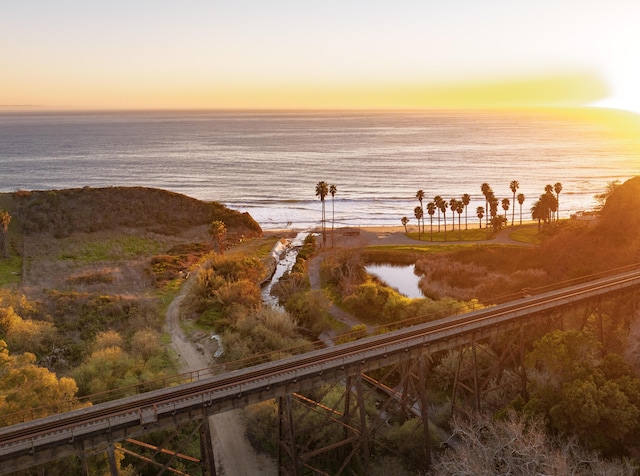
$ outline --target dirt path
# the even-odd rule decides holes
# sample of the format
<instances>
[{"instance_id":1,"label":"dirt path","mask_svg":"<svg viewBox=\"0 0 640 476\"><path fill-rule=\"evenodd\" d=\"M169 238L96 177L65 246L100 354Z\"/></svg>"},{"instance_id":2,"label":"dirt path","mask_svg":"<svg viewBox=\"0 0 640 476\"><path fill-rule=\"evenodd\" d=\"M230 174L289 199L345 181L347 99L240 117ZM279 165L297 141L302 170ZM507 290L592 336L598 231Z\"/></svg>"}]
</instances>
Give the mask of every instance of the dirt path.
<instances>
[{"instance_id":1,"label":"dirt path","mask_svg":"<svg viewBox=\"0 0 640 476\"><path fill-rule=\"evenodd\" d=\"M240 409L212 415L209 419L213 443L216 466L218 476L269 476L277 474L277 465L273 460L263 455L256 454L245 436L245 427ZM181 360L183 371L193 371L207 367L211 364L207 356L198 351L185 335L180 325L180 306L193 283L193 277L184 284L180 293L171 303L167 309L166 318L166 330L171 335L172 347Z\"/></svg>"},{"instance_id":2,"label":"dirt path","mask_svg":"<svg viewBox=\"0 0 640 476\"><path fill-rule=\"evenodd\" d=\"M320 266L323 258L322 254L317 254L310 260L308 269L309 275L310 286L312 290L317 290L321 288L320 275ZM359 324L362 324L355 317L332 303L329 309L329 314L337 321L341 322L350 329ZM333 340L337 334L335 330L330 329L323 332L319 335L320 340L327 346L334 346L334 341Z\"/></svg>"}]
</instances>

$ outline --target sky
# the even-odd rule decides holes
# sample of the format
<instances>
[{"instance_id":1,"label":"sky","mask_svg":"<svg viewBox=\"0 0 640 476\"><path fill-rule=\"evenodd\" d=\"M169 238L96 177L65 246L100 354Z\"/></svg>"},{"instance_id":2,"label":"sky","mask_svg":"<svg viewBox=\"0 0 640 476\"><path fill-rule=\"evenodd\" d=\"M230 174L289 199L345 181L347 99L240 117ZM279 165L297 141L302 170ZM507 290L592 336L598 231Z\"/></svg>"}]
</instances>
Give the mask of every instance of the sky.
<instances>
[{"instance_id":1,"label":"sky","mask_svg":"<svg viewBox=\"0 0 640 476\"><path fill-rule=\"evenodd\" d=\"M540 0L532 1L496 0L305 0L187 0L177 1L153 0L0 0L0 107L33 106L70 109L314 109L463 108L596 105L640 112L640 63L637 53L640 42L640 0Z\"/></svg>"}]
</instances>

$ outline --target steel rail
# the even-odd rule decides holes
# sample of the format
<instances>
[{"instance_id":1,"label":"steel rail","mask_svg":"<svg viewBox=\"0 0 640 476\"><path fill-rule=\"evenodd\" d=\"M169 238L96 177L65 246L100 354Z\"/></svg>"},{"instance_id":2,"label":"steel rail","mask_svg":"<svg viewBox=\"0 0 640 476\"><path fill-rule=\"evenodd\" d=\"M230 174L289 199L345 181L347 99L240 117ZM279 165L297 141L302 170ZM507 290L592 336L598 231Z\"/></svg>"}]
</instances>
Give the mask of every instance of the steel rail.
<instances>
[{"instance_id":1,"label":"steel rail","mask_svg":"<svg viewBox=\"0 0 640 476\"><path fill-rule=\"evenodd\" d=\"M640 286L640 270L636 269L618 275L606 277L506 303L394 331L378 336L369 337L353 342L239 370L193 382L149 392L23 423L0 429L0 462L22 455L35 454L42 448L67 445L77 439L81 440L89 435L129 426L144 426L144 421L155 422L162 416L191 411L196 407L211 406L217 402L228 401L253 393L255 399L273 398L273 392L278 388L289 393L302 385L305 379L316 378L325 374L329 376L348 367L355 369L368 360L382 360L410 349L427 347L440 341L490 328L496 328L506 323L590 299Z\"/></svg>"}]
</instances>

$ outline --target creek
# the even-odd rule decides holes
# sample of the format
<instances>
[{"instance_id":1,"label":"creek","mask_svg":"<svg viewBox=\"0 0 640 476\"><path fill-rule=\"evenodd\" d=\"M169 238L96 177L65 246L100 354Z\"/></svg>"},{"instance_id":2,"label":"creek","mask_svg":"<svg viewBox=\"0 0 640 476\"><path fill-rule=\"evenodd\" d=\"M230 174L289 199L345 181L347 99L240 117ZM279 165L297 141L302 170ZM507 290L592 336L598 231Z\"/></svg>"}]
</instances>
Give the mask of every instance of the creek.
<instances>
[{"instance_id":1,"label":"creek","mask_svg":"<svg viewBox=\"0 0 640 476\"><path fill-rule=\"evenodd\" d=\"M273 287L285 273L291 270L296 261L298 253L309 233L307 232L299 232L293 240L282 239L275 245L271 252L272 257L274 258L277 264L274 272L270 280L263 286L261 294L264 303L278 309L282 309L278 301L278 298L272 295L271 291Z\"/></svg>"}]
</instances>

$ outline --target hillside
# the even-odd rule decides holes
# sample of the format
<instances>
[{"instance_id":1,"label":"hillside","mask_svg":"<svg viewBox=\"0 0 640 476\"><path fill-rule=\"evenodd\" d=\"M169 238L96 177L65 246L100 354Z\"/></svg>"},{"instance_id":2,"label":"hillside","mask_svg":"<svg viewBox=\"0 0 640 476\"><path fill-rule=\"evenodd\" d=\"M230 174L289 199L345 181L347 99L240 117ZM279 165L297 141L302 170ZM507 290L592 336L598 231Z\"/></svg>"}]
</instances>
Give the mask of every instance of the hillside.
<instances>
[{"instance_id":1,"label":"hillside","mask_svg":"<svg viewBox=\"0 0 640 476\"><path fill-rule=\"evenodd\" d=\"M22 258L20 285L24 292L37 293L46 289L136 294L144 293L152 289L157 280L170 279L188 268L189 263L211 248L211 240L208 229L212 221L219 220L227 224L227 246L253 236L261 236L262 230L249 214L237 212L215 202L205 202L183 195L163 190L140 187L122 187L86 188L43 191L22 191L0 194L0 207L8 210L12 217L8 233L10 254Z\"/></svg>"},{"instance_id":2,"label":"hillside","mask_svg":"<svg viewBox=\"0 0 640 476\"><path fill-rule=\"evenodd\" d=\"M260 226L246 213L241 213L231 210L216 202L205 202L176 193L163 190L140 187L124 187L92 188L86 187L78 189L27 192L21 191L11 194L12 199L8 208L14 217L19 219L22 232L28 235L39 233L50 233L59 238L77 232L86 233L109 230L121 227L142 228L162 234L174 234L183 229L201 225L208 225L214 220L220 220L225 222L230 233L261 234Z\"/></svg>"}]
</instances>

